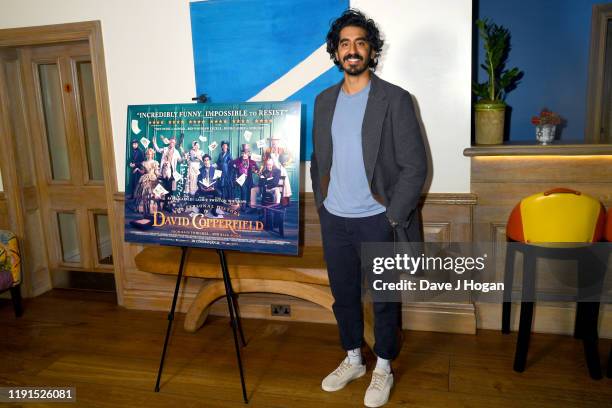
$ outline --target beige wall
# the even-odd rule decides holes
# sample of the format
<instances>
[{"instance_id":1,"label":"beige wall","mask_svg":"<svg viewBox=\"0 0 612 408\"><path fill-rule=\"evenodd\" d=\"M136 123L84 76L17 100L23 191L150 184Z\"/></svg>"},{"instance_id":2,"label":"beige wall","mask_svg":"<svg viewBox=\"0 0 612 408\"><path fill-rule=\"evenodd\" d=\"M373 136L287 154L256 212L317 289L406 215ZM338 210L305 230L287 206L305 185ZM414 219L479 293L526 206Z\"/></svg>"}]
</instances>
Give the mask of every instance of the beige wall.
<instances>
[{"instance_id":1,"label":"beige wall","mask_svg":"<svg viewBox=\"0 0 612 408\"><path fill-rule=\"evenodd\" d=\"M93 20L101 20L102 28L113 134L115 146L118 185L123 187L127 104L174 103L190 102L195 90L195 85L189 14L189 2L185 0L131 0L127 1L111 0L4 0L0 17L0 28L7 28L53 24Z\"/></svg>"}]
</instances>

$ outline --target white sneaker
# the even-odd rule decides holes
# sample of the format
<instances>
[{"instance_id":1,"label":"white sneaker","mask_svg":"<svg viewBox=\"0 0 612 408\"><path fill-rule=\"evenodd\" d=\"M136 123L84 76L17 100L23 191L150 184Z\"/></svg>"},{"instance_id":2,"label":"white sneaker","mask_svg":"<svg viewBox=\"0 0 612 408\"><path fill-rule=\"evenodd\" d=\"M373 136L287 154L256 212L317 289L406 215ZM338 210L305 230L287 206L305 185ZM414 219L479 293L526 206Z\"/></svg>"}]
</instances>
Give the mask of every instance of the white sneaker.
<instances>
[{"instance_id":1,"label":"white sneaker","mask_svg":"<svg viewBox=\"0 0 612 408\"><path fill-rule=\"evenodd\" d=\"M348 355L335 370L322 380L322 389L329 392L336 391L343 388L351 381L362 376L366 373L366 368L365 364L350 364Z\"/></svg>"},{"instance_id":2,"label":"white sneaker","mask_svg":"<svg viewBox=\"0 0 612 408\"><path fill-rule=\"evenodd\" d=\"M373 372L371 382L366 392L364 399L364 404L366 407L373 408L380 407L387 403L391 389L393 385L393 374L385 372L384 370L376 369Z\"/></svg>"}]
</instances>

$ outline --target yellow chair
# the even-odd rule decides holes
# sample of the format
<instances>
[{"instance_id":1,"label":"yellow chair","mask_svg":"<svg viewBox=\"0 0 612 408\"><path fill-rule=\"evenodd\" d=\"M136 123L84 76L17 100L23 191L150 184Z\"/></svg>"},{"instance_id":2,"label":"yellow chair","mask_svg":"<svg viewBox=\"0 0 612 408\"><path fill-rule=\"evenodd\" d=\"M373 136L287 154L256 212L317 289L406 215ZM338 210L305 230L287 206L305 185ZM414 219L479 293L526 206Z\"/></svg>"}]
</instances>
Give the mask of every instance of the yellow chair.
<instances>
[{"instance_id":1,"label":"yellow chair","mask_svg":"<svg viewBox=\"0 0 612 408\"><path fill-rule=\"evenodd\" d=\"M11 296L16 317L22 316L21 291L20 293L22 276L21 261L21 257L18 242L16 237L12 232L4 230L0 230L0 293L10 290Z\"/></svg>"},{"instance_id":2,"label":"yellow chair","mask_svg":"<svg viewBox=\"0 0 612 408\"><path fill-rule=\"evenodd\" d=\"M523 274L519 330L513 370L520 372L524 371L526 363L532 323L534 304L536 297L535 283L537 258L578 260L576 317L574 333L575 337L583 340L586 360L590 375L595 379L601 378L601 370L597 345L597 326L603 278L605 271L605 262L601 262L593 253L595 247L590 244L603 240L605 228L605 209L599 200L574 190L563 188L557 188L545 192L532 195L521 200L513 209L508 220L506 232L508 240L504 278L504 299L502 311L502 333L509 333L515 258L517 251L523 254Z\"/></svg>"}]
</instances>

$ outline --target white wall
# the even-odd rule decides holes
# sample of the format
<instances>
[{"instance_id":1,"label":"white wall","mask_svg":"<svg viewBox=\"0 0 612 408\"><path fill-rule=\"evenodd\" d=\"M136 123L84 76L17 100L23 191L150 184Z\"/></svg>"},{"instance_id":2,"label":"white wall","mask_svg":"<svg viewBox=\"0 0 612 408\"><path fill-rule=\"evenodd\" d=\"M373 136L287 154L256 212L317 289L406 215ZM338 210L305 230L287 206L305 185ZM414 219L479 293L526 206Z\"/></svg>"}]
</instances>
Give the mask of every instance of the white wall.
<instances>
[{"instance_id":1,"label":"white wall","mask_svg":"<svg viewBox=\"0 0 612 408\"><path fill-rule=\"evenodd\" d=\"M433 0L426 2L418 0L352 0L351 5L367 13L380 24L388 45L379 72L382 77L409 90L417 99L428 139L434 166L434 176L430 192L469 192L469 160L463 157L462 150L470 144L470 94L471 0ZM1 0L0 28L8 28L93 20L101 20L105 54L119 190L123 191L126 121L127 104L171 103L189 102L195 91L195 84L189 11L189 0Z\"/></svg>"},{"instance_id":2,"label":"white wall","mask_svg":"<svg viewBox=\"0 0 612 408\"><path fill-rule=\"evenodd\" d=\"M430 192L470 192L470 161L462 155L463 149L470 146L471 72L471 34L472 0L351 0L351 5L363 11L376 21L385 37L385 45L380 72L381 77L410 91L417 101L433 161L433 179Z\"/></svg>"}]
</instances>

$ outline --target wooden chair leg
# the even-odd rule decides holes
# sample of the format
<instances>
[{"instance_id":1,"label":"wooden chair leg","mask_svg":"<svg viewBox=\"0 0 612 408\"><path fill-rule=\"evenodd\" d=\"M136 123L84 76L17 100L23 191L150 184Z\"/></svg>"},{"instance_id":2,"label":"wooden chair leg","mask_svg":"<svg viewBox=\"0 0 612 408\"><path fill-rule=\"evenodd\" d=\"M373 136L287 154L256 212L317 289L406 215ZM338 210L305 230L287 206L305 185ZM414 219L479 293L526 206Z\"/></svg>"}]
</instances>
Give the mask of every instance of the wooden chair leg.
<instances>
[{"instance_id":1,"label":"wooden chair leg","mask_svg":"<svg viewBox=\"0 0 612 408\"><path fill-rule=\"evenodd\" d=\"M510 328L511 312L512 303L504 301L502 304L502 328L501 330L503 334L509 334L511 330Z\"/></svg>"},{"instance_id":2,"label":"wooden chair leg","mask_svg":"<svg viewBox=\"0 0 612 408\"><path fill-rule=\"evenodd\" d=\"M602 373L598 345L598 321L600 305L599 299L603 290L603 282L605 278L605 273L607 269L607 264L599 261L596 255L586 251L579 259L578 284L578 298L575 336L582 338L586 363L592 379L598 380L602 378Z\"/></svg>"},{"instance_id":3,"label":"wooden chair leg","mask_svg":"<svg viewBox=\"0 0 612 408\"><path fill-rule=\"evenodd\" d=\"M514 266L516 250L511 243L506 246L506 254L504 276L504 290L502 308L502 333L506 334L510 333L511 310L512 304L512 291L514 272Z\"/></svg>"},{"instance_id":4,"label":"wooden chair leg","mask_svg":"<svg viewBox=\"0 0 612 408\"><path fill-rule=\"evenodd\" d=\"M519 330L516 349L514 365L514 370L518 372L523 372L525 369L529 345L532 323L534 302L521 302Z\"/></svg>"},{"instance_id":5,"label":"wooden chair leg","mask_svg":"<svg viewBox=\"0 0 612 408\"><path fill-rule=\"evenodd\" d=\"M13 304L14 312L16 317L21 317L23 313L21 294L21 284L16 285L10 288L11 299Z\"/></svg>"},{"instance_id":6,"label":"wooden chair leg","mask_svg":"<svg viewBox=\"0 0 612 408\"><path fill-rule=\"evenodd\" d=\"M532 326L535 295L536 260L535 251L525 247L523 254L524 258L523 263L522 294L520 315L519 330L515 355L514 370L521 373L525 370Z\"/></svg>"},{"instance_id":7,"label":"wooden chair leg","mask_svg":"<svg viewBox=\"0 0 612 408\"><path fill-rule=\"evenodd\" d=\"M574 330L574 339L582 339L584 330L583 326L584 326L584 302L577 302L576 305L575 321Z\"/></svg>"},{"instance_id":8,"label":"wooden chair leg","mask_svg":"<svg viewBox=\"0 0 612 408\"><path fill-rule=\"evenodd\" d=\"M602 378L602 374L598 346L598 332L597 328L600 302L583 302L584 315L583 313L584 323L582 337L586 362L591 378L598 380Z\"/></svg>"},{"instance_id":9,"label":"wooden chair leg","mask_svg":"<svg viewBox=\"0 0 612 408\"><path fill-rule=\"evenodd\" d=\"M607 374L606 374L608 378L612 378L612 347L611 345L609 356L607 370Z\"/></svg>"}]
</instances>

